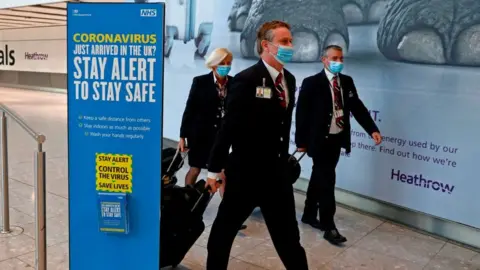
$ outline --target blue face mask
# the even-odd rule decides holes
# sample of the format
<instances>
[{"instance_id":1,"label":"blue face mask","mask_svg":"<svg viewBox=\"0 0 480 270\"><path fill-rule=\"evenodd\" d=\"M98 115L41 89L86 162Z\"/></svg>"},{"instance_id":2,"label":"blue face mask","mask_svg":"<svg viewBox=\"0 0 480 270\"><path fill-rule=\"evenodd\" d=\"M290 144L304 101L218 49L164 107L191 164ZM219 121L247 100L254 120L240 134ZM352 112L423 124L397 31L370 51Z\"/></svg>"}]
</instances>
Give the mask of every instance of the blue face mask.
<instances>
[{"instance_id":1,"label":"blue face mask","mask_svg":"<svg viewBox=\"0 0 480 270\"><path fill-rule=\"evenodd\" d=\"M329 70L333 73L340 73L343 69L344 64L342 62L330 61L329 64Z\"/></svg>"},{"instance_id":2,"label":"blue face mask","mask_svg":"<svg viewBox=\"0 0 480 270\"><path fill-rule=\"evenodd\" d=\"M218 75L222 77L226 77L230 71L231 70L231 66L227 65L220 65L222 66L217 66L216 71Z\"/></svg>"},{"instance_id":3,"label":"blue face mask","mask_svg":"<svg viewBox=\"0 0 480 270\"><path fill-rule=\"evenodd\" d=\"M291 61L292 57L293 57L294 51L293 47L271 44L274 46L278 48L277 53L277 54L273 56L275 57L277 61L283 65Z\"/></svg>"}]
</instances>

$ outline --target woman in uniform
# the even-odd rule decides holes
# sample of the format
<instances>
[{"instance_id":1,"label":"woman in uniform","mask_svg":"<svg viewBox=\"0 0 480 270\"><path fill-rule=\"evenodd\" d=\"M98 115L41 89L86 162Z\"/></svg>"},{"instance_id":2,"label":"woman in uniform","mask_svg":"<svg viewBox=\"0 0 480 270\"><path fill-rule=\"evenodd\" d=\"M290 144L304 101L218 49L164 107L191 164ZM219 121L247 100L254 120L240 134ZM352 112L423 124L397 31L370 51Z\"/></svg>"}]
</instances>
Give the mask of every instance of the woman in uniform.
<instances>
[{"instance_id":1,"label":"woman in uniform","mask_svg":"<svg viewBox=\"0 0 480 270\"><path fill-rule=\"evenodd\" d=\"M186 176L185 185L194 185L202 169L206 169L211 149L225 112L225 100L232 77L227 75L230 71L233 58L232 52L225 48L216 48L209 56L206 60L206 67L212 71L207 74L194 77L181 124L179 147L182 152L188 151L188 159L190 168ZM222 172L222 177L223 183L220 188L220 194L223 198L223 194L226 182L225 176ZM245 229L247 225L242 225L241 230Z\"/></svg>"},{"instance_id":2,"label":"woman in uniform","mask_svg":"<svg viewBox=\"0 0 480 270\"><path fill-rule=\"evenodd\" d=\"M189 95L183 116L180 132L180 138L179 147L182 152L188 151L188 159L190 168L186 176L185 185L192 185L196 182L201 170L206 168L211 148L225 112L225 100L232 77L227 75L231 68L233 57L231 52L225 48L216 48L209 56L206 60L206 67L212 71L207 74L194 77Z\"/></svg>"}]
</instances>

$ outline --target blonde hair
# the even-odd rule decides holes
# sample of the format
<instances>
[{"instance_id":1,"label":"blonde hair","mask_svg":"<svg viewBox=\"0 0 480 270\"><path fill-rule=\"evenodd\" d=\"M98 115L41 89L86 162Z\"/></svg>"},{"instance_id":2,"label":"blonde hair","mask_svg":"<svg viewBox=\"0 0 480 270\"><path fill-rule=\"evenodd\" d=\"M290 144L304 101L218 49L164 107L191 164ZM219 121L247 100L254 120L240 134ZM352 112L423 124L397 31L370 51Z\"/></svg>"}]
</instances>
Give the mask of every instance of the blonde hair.
<instances>
[{"instance_id":1,"label":"blonde hair","mask_svg":"<svg viewBox=\"0 0 480 270\"><path fill-rule=\"evenodd\" d=\"M214 50L213 50L206 60L205 63L206 67L210 69L216 66L217 66L228 57L229 57L233 59L233 55L228 49L224 48L218 48Z\"/></svg>"}]
</instances>

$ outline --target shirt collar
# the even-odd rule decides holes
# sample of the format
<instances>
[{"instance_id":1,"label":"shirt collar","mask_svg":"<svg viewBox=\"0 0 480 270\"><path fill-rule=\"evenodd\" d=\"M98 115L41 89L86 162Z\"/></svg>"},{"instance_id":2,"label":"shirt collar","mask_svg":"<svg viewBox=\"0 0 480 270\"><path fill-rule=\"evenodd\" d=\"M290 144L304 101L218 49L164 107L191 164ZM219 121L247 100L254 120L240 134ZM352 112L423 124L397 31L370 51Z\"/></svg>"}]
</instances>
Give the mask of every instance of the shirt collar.
<instances>
[{"instance_id":1,"label":"shirt collar","mask_svg":"<svg viewBox=\"0 0 480 270\"><path fill-rule=\"evenodd\" d=\"M217 86L218 82L217 79L213 71L212 74L214 80L214 84L216 84ZM228 81L228 75L225 80L225 85Z\"/></svg>"},{"instance_id":2,"label":"shirt collar","mask_svg":"<svg viewBox=\"0 0 480 270\"><path fill-rule=\"evenodd\" d=\"M264 64L272 78L274 82L275 82L275 81L279 74L280 73L283 75L284 75L283 69L279 72L280 71L278 71L274 68L268 64L263 60L262 60ZM283 78L285 76L281 77Z\"/></svg>"},{"instance_id":3,"label":"shirt collar","mask_svg":"<svg viewBox=\"0 0 480 270\"><path fill-rule=\"evenodd\" d=\"M324 69L325 73L329 81L333 81L331 80L333 79L335 75L327 69L325 67Z\"/></svg>"}]
</instances>

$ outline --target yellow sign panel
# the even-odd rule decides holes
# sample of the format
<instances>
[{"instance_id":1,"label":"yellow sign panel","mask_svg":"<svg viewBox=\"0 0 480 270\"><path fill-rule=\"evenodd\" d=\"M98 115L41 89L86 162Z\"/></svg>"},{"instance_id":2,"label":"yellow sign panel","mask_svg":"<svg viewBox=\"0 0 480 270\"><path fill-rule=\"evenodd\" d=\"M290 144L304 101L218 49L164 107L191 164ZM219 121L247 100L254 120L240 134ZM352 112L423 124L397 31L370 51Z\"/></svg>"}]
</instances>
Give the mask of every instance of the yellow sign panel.
<instances>
[{"instance_id":1,"label":"yellow sign panel","mask_svg":"<svg viewBox=\"0 0 480 270\"><path fill-rule=\"evenodd\" d=\"M132 160L132 155L120 154L96 153L96 190L100 191L132 193L132 177L133 173Z\"/></svg>"}]
</instances>

